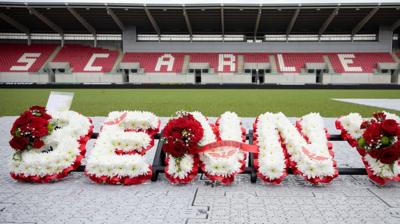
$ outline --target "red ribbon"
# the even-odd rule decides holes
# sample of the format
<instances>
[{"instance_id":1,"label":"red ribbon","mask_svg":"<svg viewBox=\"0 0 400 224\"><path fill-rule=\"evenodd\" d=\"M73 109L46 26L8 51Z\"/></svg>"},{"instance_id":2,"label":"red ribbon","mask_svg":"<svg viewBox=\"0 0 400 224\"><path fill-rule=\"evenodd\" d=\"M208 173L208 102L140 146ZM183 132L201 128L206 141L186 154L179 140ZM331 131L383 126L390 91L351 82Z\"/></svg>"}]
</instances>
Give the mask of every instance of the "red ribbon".
<instances>
[{"instance_id":1,"label":"red ribbon","mask_svg":"<svg viewBox=\"0 0 400 224\"><path fill-rule=\"evenodd\" d=\"M237 148L242 151L246 152L259 153L258 146L254 145L251 145L240 142L229 140L222 140L224 141L219 141L208 144L202 147L196 148L198 149L193 150L193 153L200 153L208 151L213 150L220 147L232 147Z\"/></svg>"},{"instance_id":2,"label":"red ribbon","mask_svg":"<svg viewBox=\"0 0 400 224\"><path fill-rule=\"evenodd\" d=\"M124 112L124 113L120 115L121 116L115 119L115 120L104 122L104 125L113 125L118 124L127 117L127 112Z\"/></svg>"}]
</instances>

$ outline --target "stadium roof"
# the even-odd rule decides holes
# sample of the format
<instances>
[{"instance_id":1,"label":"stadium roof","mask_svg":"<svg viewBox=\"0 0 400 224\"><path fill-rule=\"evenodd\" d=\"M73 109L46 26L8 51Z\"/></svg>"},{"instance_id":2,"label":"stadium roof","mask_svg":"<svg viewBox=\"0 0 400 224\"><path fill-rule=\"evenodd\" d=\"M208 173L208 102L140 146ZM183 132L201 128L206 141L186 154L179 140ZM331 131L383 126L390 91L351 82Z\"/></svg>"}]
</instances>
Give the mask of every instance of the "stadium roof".
<instances>
[{"instance_id":1,"label":"stadium roof","mask_svg":"<svg viewBox=\"0 0 400 224\"><path fill-rule=\"evenodd\" d=\"M0 32L51 33L93 33L121 33L121 30L128 26L136 26L138 34L243 34L249 36L257 36L268 34L348 34L377 33L379 26L388 26L398 34L400 25L400 1L388 0L373 1L367 0L305 0L301 1L279 0L264 1L256 0L236 0L226 1L204 0L168 0L118 0L114 1L92 0L46 1L48 0L24 1L20 0L10 1L0 0Z\"/></svg>"}]
</instances>

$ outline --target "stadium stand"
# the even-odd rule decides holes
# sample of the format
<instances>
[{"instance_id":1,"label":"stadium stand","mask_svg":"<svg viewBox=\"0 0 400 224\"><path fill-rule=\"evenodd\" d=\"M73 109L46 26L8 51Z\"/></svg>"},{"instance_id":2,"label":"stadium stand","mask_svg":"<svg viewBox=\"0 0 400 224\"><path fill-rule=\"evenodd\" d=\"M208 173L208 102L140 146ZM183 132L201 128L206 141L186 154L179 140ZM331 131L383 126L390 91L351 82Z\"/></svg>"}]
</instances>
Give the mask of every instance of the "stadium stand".
<instances>
[{"instance_id":1,"label":"stadium stand","mask_svg":"<svg viewBox=\"0 0 400 224\"><path fill-rule=\"evenodd\" d=\"M269 61L269 57L268 59L269 54L265 53L240 53L240 55L243 55L245 64L246 63L268 63Z\"/></svg>"},{"instance_id":2,"label":"stadium stand","mask_svg":"<svg viewBox=\"0 0 400 224\"><path fill-rule=\"evenodd\" d=\"M135 63L139 63L140 67L145 71L142 72L149 73L161 73L159 72L168 73L181 73L182 69L184 57L184 53L125 53L122 62L127 63L131 62Z\"/></svg>"},{"instance_id":3,"label":"stadium stand","mask_svg":"<svg viewBox=\"0 0 400 224\"><path fill-rule=\"evenodd\" d=\"M281 73L300 73L302 68L304 68L306 62L307 63L324 63L323 57L323 53L285 53L281 54L275 54L276 60L278 64L278 71Z\"/></svg>"},{"instance_id":4,"label":"stadium stand","mask_svg":"<svg viewBox=\"0 0 400 224\"><path fill-rule=\"evenodd\" d=\"M329 58L336 73L342 74L351 73L373 73L377 66L377 63L393 63L394 61L390 53L334 53L336 54L330 53Z\"/></svg>"},{"instance_id":5,"label":"stadium stand","mask_svg":"<svg viewBox=\"0 0 400 224\"><path fill-rule=\"evenodd\" d=\"M92 0L92 4L78 1L73 4L38 0L27 3L20 1L4 1L0 6L0 83L97 83L172 84L240 84L245 83L266 84L400 84L400 54L399 49L400 21L400 3L391 1L379 3L364 2L361 7L352 1L338 5L335 1L319 2L303 0L306 6L282 0L284 7L276 2L264 1L256 6L246 0L241 4L232 4L216 5L200 1L199 4L166 3L145 5L141 1L117 2L109 5Z\"/></svg>"},{"instance_id":6,"label":"stadium stand","mask_svg":"<svg viewBox=\"0 0 400 224\"><path fill-rule=\"evenodd\" d=\"M72 72L99 72L106 73L111 71L118 55L118 51L105 49L101 48L95 48L87 46L75 44L68 44L63 47L57 55L51 62L69 62Z\"/></svg>"},{"instance_id":7,"label":"stadium stand","mask_svg":"<svg viewBox=\"0 0 400 224\"><path fill-rule=\"evenodd\" d=\"M237 70L237 53L190 53L190 62L193 63L208 63L211 69L212 69L217 73L229 73L236 72Z\"/></svg>"},{"instance_id":8,"label":"stadium stand","mask_svg":"<svg viewBox=\"0 0 400 224\"><path fill-rule=\"evenodd\" d=\"M21 44L0 44L0 72L38 72L42 68L49 57L56 48L56 45L48 44L35 44L31 45Z\"/></svg>"}]
</instances>

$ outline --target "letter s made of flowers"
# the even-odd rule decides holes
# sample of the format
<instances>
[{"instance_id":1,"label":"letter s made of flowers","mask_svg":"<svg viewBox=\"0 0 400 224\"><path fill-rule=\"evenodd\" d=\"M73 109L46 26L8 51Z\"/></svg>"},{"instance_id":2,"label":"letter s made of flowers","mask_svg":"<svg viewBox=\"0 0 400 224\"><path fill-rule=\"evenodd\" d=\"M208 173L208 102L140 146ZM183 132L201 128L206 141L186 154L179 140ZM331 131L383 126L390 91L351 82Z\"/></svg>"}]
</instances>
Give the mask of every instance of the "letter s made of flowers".
<instances>
[{"instance_id":1,"label":"letter s made of flowers","mask_svg":"<svg viewBox=\"0 0 400 224\"><path fill-rule=\"evenodd\" d=\"M12 136L10 142L10 146L16 150L11 161L10 174L16 180L29 182L44 183L53 182L63 178L68 175L71 171L79 167L86 151L86 144L90 137L93 131L93 126L90 119L73 111L47 113L46 108L39 106L33 106L19 116L14 123L10 132Z\"/></svg>"}]
</instances>

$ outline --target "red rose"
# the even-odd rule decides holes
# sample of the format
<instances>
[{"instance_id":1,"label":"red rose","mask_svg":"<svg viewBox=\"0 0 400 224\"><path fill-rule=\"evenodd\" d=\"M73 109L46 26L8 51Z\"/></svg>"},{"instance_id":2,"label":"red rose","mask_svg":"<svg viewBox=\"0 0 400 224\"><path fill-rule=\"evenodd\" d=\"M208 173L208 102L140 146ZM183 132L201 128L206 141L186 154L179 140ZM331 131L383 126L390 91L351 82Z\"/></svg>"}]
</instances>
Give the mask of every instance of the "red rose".
<instances>
[{"instance_id":1,"label":"red rose","mask_svg":"<svg viewBox=\"0 0 400 224\"><path fill-rule=\"evenodd\" d=\"M28 139L24 137L13 137L9 142L10 146L15 149L18 150L22 150L26 148L29 143L29 139Z\"/></svg>"},{"instance_id":2,"label":"red rose","mask_svg":"<svg viewBox=\"0 0 400 224\"><path fill-rule=\"evenodd\" d=\"M187 148L182 141L173 141L173 139L168 139L166 144L163 145L163 148L164 152L171 154L174 157L182 157L186 152L187 154Z\"/></svg>"},{"instance_id":3,"label":"red rose","mask_svg":"<svg viewBox=\"0 0 400 224\"><path fill-rule=\"evenodd\" d=\"M383 150L381 149L373 149L369 151L368 152L368 153L372 158L379 159L383 156L382 155Z\"/></svg>"},{"instance_id":4,"label":"red rose","mask_svg":"<svg viewBox=\"0 0 400 224\"><path fill-rule=\"evenodd\" d=\"M386 115L382 112L377 112L373 114L373 116L376 120L381 121L383 121L386 117Z\"/></svg>"},{"instance_id":5,"label":"red rose","mask_svg":"<svg viewBox=\"0 0 400 224\"><path fill-rule=\"evenodd\" d=\"M46 108L41 106L33 106L29 108L29 111L37 117L40 117L47 120L51 119L51 116L50 115L46 113Z\"/></svg>"},{"instance_id":6,"label":"red rose","mask_svg":"<svg viewBox=\"0 0 400 224\"><path fill-rule=\"evenodd\" d=\"M394 119L387 119L382 122L382 128L385 132L386 133L389 135L396 135L397 130L399 125L397 123Z\"/></svg>"},{"instance_id":7,"label":"red rose","mask_svg":"<svg viewBox=\"0 0 400 224\"><path fill-rule=\"evenodd\" d=\"M369 127L368 126L370 125L370 122L368 121L363 121L361 125L360 126L361 129L365 129Z\"/></svg>"},{"instance_id":8,"label":"red rose","mask_svg":"<svg viewBox=\"0 0 400 224\"><path fill-rule=\"evenodd\" d=\"M32 135L36 137L43 137L49 134L49 132L47 126L45 127L34 128L36 129L32 131Z\"/></svg>"},{"instance_id":9,"label":"red rose","mask_svg":"<svg viewBox=\"0 0 400 224\"><path fill-rule=\"evenodd\" d=\"M204 130L199 122L191 115L186 115L169 121L165 127L163 132L163 136L167 141L163 146L164 152L168 153L175 157L181 157L186 154L190 152L191 149L196 147L199 141L202 139Z\"/></svg>"},{"instance_id":10,"label":"red rose","mask_svg":"<svg viewBox=\"0 0 400 224\"><path fill-rule=\"evenodd\" d=\"M35 138L34 142L33 140L33 147L36 148L41 148L44 144L44 142L38 138Z\"/></svg>"},{"instance_id":11,"label":"red rose","mask_svg":"<svg viewBox=\"0 0 400 224\"><path fill-rule=\"evenodd\" d=\"M33 106L29 108L29 112L30 111L35 114L39 114L39 116L40 116L45 113L46 113L46 111L45 107L39 106Z\"/></svg>"},{"instance_id":12,"label":"red rose","mask_svg":"<svg viewBox=\"0 0 400 224\"><path fill-rule=\"evenodd\" d=\"M381 125L378 123L371 123L369 127L367 128L363 134L363 138L365 139L367 144L376 143L379 138L380 140L382 133L383 135Z\"/></svg>"},{"instance_id":13,"label":"red rose","mask_svg":"<svg viewBox=\"0 0 400 224\"><path fill-rule=\"evenodd\" d=\"M387 164L391 164L393 163L400 158L400 142L397 142L397 143L389 147L384 148L378 151L382 151L378 159L383 163Z\"/></svg>"},{"instance_id":14,"label":"red rose","mask_svg":"<svg viewBox=\"0 0 400 224\"><path fill-rule=\"evenodd\" d=\"M48 120L50 120L52 118L49 114L45 113L43 114L42 114L41 118Z\"/></svg>"}]
</instances>

